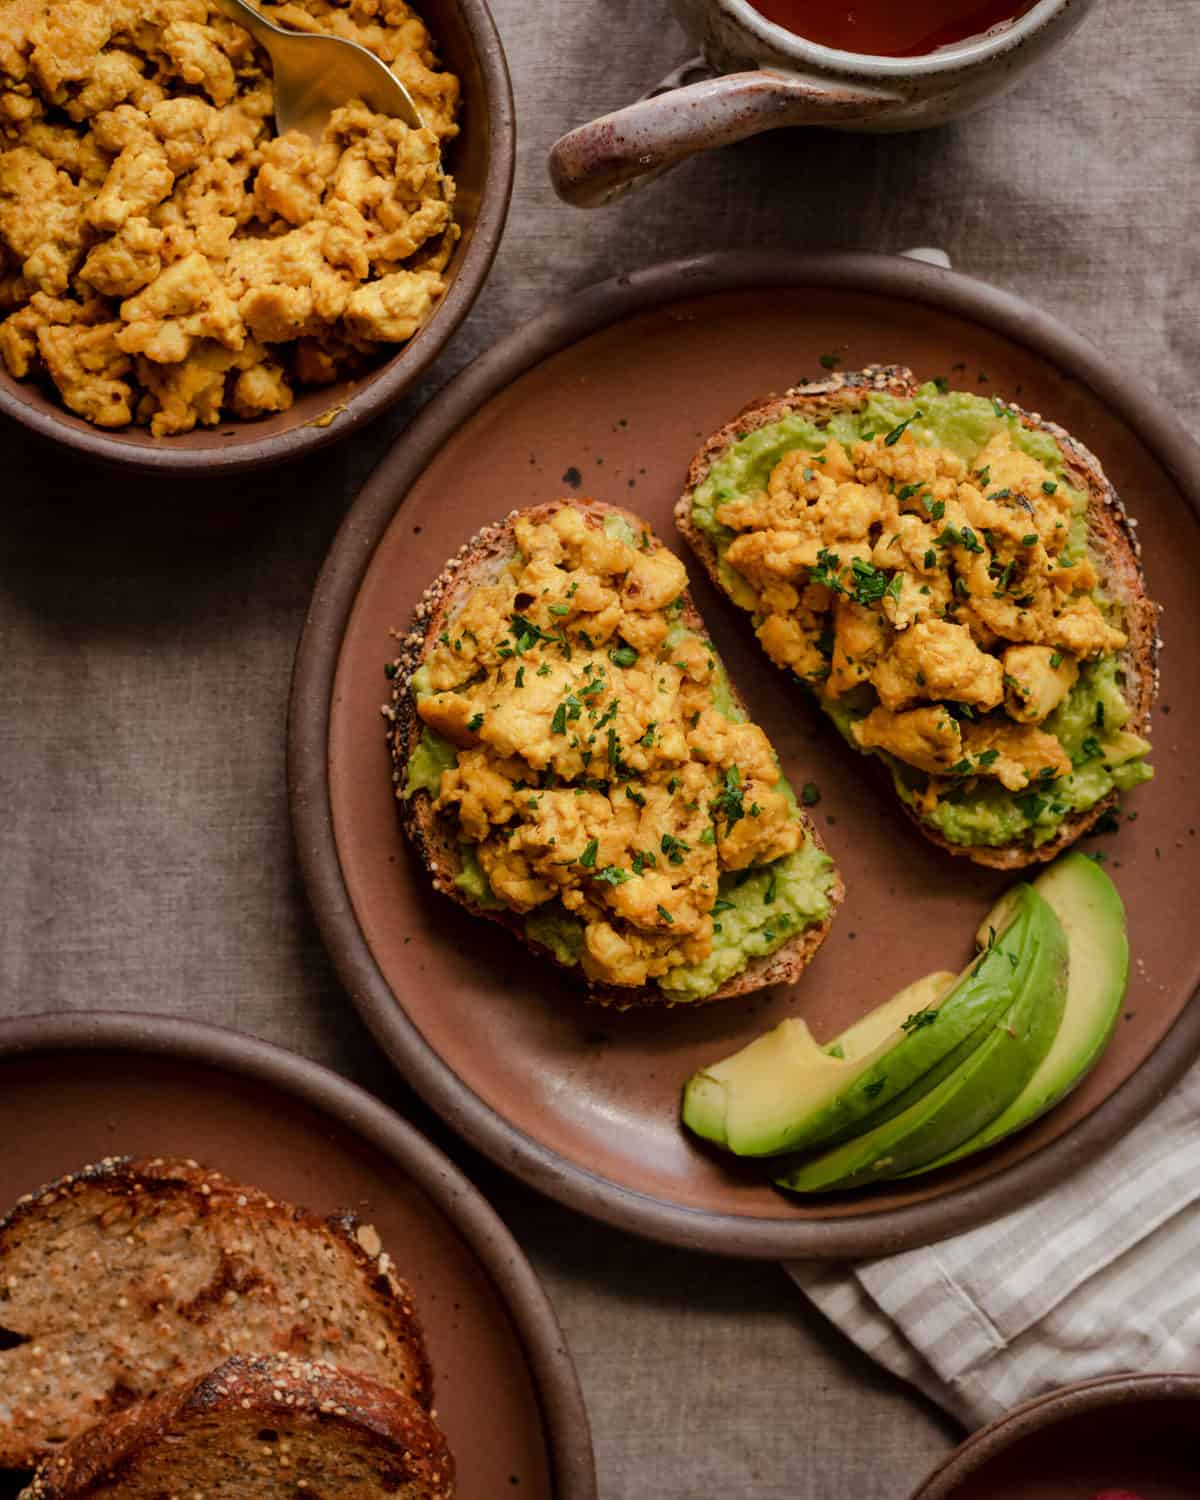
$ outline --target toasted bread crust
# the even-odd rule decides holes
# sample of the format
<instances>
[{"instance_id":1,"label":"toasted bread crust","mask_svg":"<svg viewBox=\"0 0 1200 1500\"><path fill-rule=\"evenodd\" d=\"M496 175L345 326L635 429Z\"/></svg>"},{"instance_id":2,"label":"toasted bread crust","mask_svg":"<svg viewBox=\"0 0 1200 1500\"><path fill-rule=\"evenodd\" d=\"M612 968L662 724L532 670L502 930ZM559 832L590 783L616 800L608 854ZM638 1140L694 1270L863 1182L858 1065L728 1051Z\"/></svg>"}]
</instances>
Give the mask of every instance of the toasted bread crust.
<instances>
[{"instance_id":1,"label":"toasted bread crust","mask_svg":"<svg viewBox=\"0 0 1200 1500\"><path fill-rule=\"evenodd\" d=\"M133 1227L160 1210L169 1210L175 1222L202 1239L221 1218L250 1230L267 1224L286 1236L300 1230L307 1246L323 1245L344 1270L343 1283L354 1282L357 1306L370 1310L374 1331L385 1330L390 1341L388 1359L402 1370L407 1393L423 1407L432 1404L433 1376L410 1290L396 1275L375 1231L349 1213L324 1219L189 1161L164 1158L133 1159L107 1158L22 1197L0 1223L0 1285L19 1248L45 1226L48 1240L55 1234L50 1216L68 1200L87 1209L93 1196L97 1214L119 1217ZM37 1415L67 1436L132 1401L157 1393L151 1383L115 1386L108 1406L98 1408L72 1384L72 1368L63 1370L55 1410ZM0 1467L28 1468L50 1449L45 1438L22 1413L4 1351L0 1349L0 1386L6 1386L14 1415L8 1422L0 1418ZM128 1344L157 1316L153 1304L143 1300L121 1314L113 1307L96 1308L96 1343ZM204 1288L189 1304L172 1306L171 1316L185 1321L190 1329L205 1329L224 1296L236 1291L237 1267L231 1277ZM281 1313L273 1336L282 1350L321 1332ZM19 1327L10 1330L21 1336L49 1337L49 1331ZM215 1333L210 1340L212 1363L224 1353ZM344 1363L359 1364L360 1352L348 1344ZM198 1369L180 1369L177 1379L191 1378ZM10 1321L0 1297L0 1326ZM60 1254L57 1244L47 1244L46 1253ZM113 1276L121 1272L106 1261ZM106 1334L106 1318L115 1320Z\"/></svg>"},{"instance_id":2,"label":"toasted bread crust","mask_svg":"<svg viewBox=\"0 0 1200 1500\"><path fill-rule=\"evenodd\" d=\"M511 513L502 521L478 532L448 563L420 600L394 663L394 689L387 717L395 789L402 826L437 889L476 916L500 924L540 958L558 964L551 954L525 937L523 919L515 913L481 907L453 883L462 866L452 821L433 812L432 798L423 789L406 798L403 794L408 759L420 738L422 728L411 679L468 594L505 565L515 552L514 522L521 517L541 524L566 505L579 510L593 524L602 526L606 515L619 516L640 531L646 527L644 520L628 510L587 498L553 502ZM773 954L755 959L704 1001L675 1002L656 984L627 988L588 981L581 968L556 965L586 990L589 1001L618 1009L703 1003L732 998L770 985L794 982L824 941L845 889L835 866L830 889L830 910L823 922L800 933ZM682 622L707 641L709 635L688 591L683 596ZM806 836L819 848L825 848L810 819L801 814ZM750 713L731 681L731 697L744 712Z\"/></svg>"},{"instance_id":3,"label":"toasted bread crust","mask_svg":"<svg viewBox=\"0 0 1200 1500\"><path fill-rule=\"evenodd\" d=\"M393 1491L428 1500L449 1500L454 1491L454 1464L442 1433L420 1404L367 1378L327 1364L306 1362L284 1355L253 1358L237 1356L190 1383L143 1402L83 1433L42 1463L21 1500L75 1500L136 1485L143 1465L164 1458L164 1445L170 1444L173 1493L208 1493L211 1484L227 1495L239 1483L247 1497L265 1494L277 1483L279 1493L338 1494L339 1445L347 1439ZM327 1474L297 1473L289 1450L296 1434L319 1432ZM226 1435L227 1449L215 1455L186 1451L190 1432L198 1432L209 1442ZM268 1442L248 1442L248 1429L260 1427L273 1434Z\"/></svg>"},{"instance_id":4,"label":"toasted bread crust","mask_svg":"<svg viewBox=\"0 0 1200 1500\"><path fill-rule=\"evenodd\" d=\"M1147 595L1135 525L1097 459L1080 441L1051 421L1009 402L1001 402L1025 427L1050 433L1060 445L1070 485L1087 493L1089 541L1104 588L1122 606L1129 645L1121 655L1132 732L1146 735L1158 686L1158 607ZM798 410L817 419L861 407L871 393L882 391L902 398L914 395L920 383L905 366L878 366L837 374L753 403L706 441L690 465L686 486L675 508L676 526L719 588L717 549L692 520L692 496L723 452L742 436ZM1053 838L1033 849L1020 844L993 847L954 845L904 803L900 805L925 838L950 853L993 868L1013 870L1047 862L1088 832L1117 800L1115 791L1087 810L1068 815Z\"/></svg>"}]
</instances>

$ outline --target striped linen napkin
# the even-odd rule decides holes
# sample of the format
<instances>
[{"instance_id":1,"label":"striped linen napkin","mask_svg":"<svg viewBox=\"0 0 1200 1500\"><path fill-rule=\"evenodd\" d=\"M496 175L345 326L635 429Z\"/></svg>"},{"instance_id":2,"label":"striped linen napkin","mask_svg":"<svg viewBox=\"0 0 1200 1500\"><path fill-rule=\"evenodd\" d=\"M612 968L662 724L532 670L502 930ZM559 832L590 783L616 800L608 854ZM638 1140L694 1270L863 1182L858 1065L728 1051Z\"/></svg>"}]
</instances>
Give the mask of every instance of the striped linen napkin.
<instances>
[{"instance_id":1,"label":"striped linen napkin","mask_svg":"<svg viewBox=\"0 0 1200 1500\"><path fill-rule=\"evenodd\" d=\"M855 1264L790 1263L788 1272L813 1303L865 1352L973 1428L1044 1391L1091 1377L1127 1371L1200 1371L1200 1065L1195 1066L1156 1109L1113 1149L1064 1185L999 1220L926 1248Z\"/></svg>"}]
</instances>

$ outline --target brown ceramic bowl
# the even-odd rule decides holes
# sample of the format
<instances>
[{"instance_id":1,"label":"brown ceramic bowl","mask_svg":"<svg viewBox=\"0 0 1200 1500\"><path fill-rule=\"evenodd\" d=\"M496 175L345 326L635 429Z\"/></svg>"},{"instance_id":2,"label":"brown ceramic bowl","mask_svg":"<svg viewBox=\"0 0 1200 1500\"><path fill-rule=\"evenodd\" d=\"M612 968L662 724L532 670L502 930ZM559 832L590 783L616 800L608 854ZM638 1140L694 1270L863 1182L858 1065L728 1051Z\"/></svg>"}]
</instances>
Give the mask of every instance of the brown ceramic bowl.
<instances>
[{"instance_id":1,"label":"brown ceramic bowl","mask_svg":"<svg viewBox=\"0 0 1200 1500\"><path fill-rule=\"evenodd\" d=\"M378 1100L335 1074L296 1055L225 1029L156 1016L98 1012L48 1015L0 1023L0 1214L24 1192L110 1154L175 1154L196 1159L322 1214L350 1208L375 1225L413 1290L434 1366L438 1416L456 1455L459 1500L494 1500L503 1493L534 1500L596 1500L590 1432L576 1376L553 1311L530 1265L496 1214L444 1155ZM0 1473L0 1497L16 1492Z\"/></svg>"},{"instance_id":2,"label":"brown ceramic bowl","mask_svg":"<svg viewBox=\"0 0 1200 1500\"><path fill-rule=\"evenodd\" d=\"M1127 1492L1141 1500L1195 1500L1200 1491L1200 1460L1197 1456L1197 1435L1200 1431L1200 1377L1191 1373L1111 1376L1058 1390L1015 1409L976 1434L954 1452L914 1494L910 1500L1046 1500L1095 1500L1106 1491Z\"/></svg>"},{"instance_id":3,"label":"brown ceramic bowl","mask_svg":"<svg viewBox=\"0 0 1200 1500\"><path fill-rule=\"evenodd\" d=\"M462 130L449 152L448 165L458 184L456 211L463 233L449 267L447 292L427 324L409 342L365 376L301 394L290 411L256 421L230 421L171 438L153 438L144 427L107 432L68 412L54 393L35 382L13 380L0 362L0 412L48 439L105 462L157 473L210 475L248 470L308 453L355 431L397 401L427 370L465 318L485 282L502 235L512 187L515 158L515 128L512 92L504 51L486 0L420 0L420 8L446 65L460 77L463 93ZM343 407L331 421L316 425L324 415Z\"/></svg>"},{"instance_id":4,"label":"brown ceramic bowl","mask_svg":"<svg viewBox=\"0 0 1200 1500\"><path fill-rule=\"evenodd\" d=\"M1170 410L1090 345L1021 300L941 269L894 257L734 254L655 267L585 291L490 350L438 397L387 456L350 512L319 580L297 660L290 719L290 792L299 856L315 911L342 978L382 1046L427 1101L477 1146L539 1189L620 1226L690 1247L775 1258L882 1255L950 1235L1026 1201L1074 1171L1145 1112L1200 1050L1200 944L1186 894L1200 883L1200 819L1192 748L1200 737L1200 652L1195 651L1195 580L1200 574L1200 453ZM586 1005L553 966L436 894L403 842L390 801L390 772L379 709L388 692L383 670L421 592L474 530L512 508L579 492L633 506L678 548L671 512L698 443L751 400L820 370L820 355L836 351L848 370L876 360L909 363L919 375L1009 396L1060 421L1098 453L1138 519L1151 593L1165 605L1162 691L1154 728L1156 779L1126 799L1139 818L1100 843L1127 906L1135 961L1124 1019L1098 1068L1060 1108L998 1148L933 1175L857 1193L792 1200L770 1186L769 1164L737 1163L705 1149L679 1126L679 1090L692 1072L796 1012L827 1038L917 975L965 962L976 923L1011 878L950 857L920 837L862 757L850 755L826 719L766 661L742 618L689 561L696 601L755 717L768 730L794 785L814 779L823 795L813 814L845 877L849 896L816 960L797 984L710 1006L619 1015Z\"/></svg>"}]
</instances>

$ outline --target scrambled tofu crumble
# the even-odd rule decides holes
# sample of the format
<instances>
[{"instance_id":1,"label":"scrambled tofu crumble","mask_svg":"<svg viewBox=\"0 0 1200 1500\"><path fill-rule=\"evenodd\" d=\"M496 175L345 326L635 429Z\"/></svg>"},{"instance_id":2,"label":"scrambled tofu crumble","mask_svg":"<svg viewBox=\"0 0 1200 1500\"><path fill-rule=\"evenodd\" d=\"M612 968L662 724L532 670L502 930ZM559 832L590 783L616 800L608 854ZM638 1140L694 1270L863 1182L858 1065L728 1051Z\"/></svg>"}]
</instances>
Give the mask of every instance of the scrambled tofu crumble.
<instances>
[{"instance_id":1,"label":"scrambled tofu crumble","mask_svg":"<svg viewBox=\"0 0 1200 1500\"><path fill-rule=\"evenodd\" d=\"M141 423L159 437L218 423L225 413L248 419L290 408L296 387L325 385L367 367L383 345L405 342L423 324L444 291L444 271L454 240L453 183L442 171L441 149L456 134L458 80L438 67L429 34L404 0L293 0L261 7L284 27L329 31L371 47L407 84L425 124L418 130L354 104L335 112L319 146L297 132L275 137L270 62L246 31L205 0L0 0L0 355L13 377L51 381L69 410L106 429Z\"/></svg>"},{"instance_id":2,"label":"scrambled tofu crumble","mask_svg":"<svg viewBox=\"0 0 1200 1500\"><path fill-rule=\"evenodd\" d=\"M687 580L683 564L654 537L610 516L604 526L567 503L544 521L515 520L517 553L495 582L476 588L428 655L413 684L422 725L454 747L452 762L440 774L434 810L453 815L486 901L535 918L558 912L582 934L577 958L590 980L635 987L708 960L722 927L721 876L752 871L796 853L809 840L766 734L734 707L712 644L680 621ZM781 900L771 944L785 942L792 921ZM824 872L830 861L813 848ZM813 910L827 905L822 888Z\"/></svg>"},{"instance_id":3,"label":"scrambled tofu crumble","mask_svg":"<svg viewBox=\"0 0 1200 1500\"><path fill-rule=\"evenodd\" d=\"M809 684L859 748L883 752L922 775L908 778L912 797L926 814L942 799L991 781L1015 795L1051 787L1081 764L1046 725L1072 692L1085 665L1113 657L1129 644L1101 593L1087 546L1083 502L1040 461L1014 444L1008 424L1001 424L970 461L947 448L915 441L909 421L846 443L830 435L822 450L792 449L773 465L766 488L717 502L713 514L728 536L721 560L750 591L758 638L771 659ZM1082 758L1126 760L1146 745L1102 720L1100 707L1094 732L1083 741Z\"/></svg>"}]
</instances>

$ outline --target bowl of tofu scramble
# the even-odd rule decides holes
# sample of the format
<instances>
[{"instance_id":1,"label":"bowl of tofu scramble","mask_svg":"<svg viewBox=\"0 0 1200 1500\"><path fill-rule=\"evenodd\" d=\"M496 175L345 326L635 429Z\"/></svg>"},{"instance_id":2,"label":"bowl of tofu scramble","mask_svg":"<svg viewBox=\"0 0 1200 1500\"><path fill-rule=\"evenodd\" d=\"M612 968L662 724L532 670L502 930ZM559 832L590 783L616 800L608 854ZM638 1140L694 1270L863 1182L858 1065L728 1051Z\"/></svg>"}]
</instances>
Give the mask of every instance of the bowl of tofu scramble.
<instances>
[{"instance_id":1,"label":"bowl of tofu scramble","mask_svg":"<svg viewBox=\"0 0 1200 1500\"><path fill-rule=\"evenodd\" d=\"M428 367L469 311L495 256L507 211L514 163L512 96L504 54L485 0L258 0L260 10L282 27L336 34L369 47L395 70L414 99L423 124L417 129L353 102L334 112L320 141L276 133L270 59L214 0L0 0L0 411L53 440L103 460L148 470L227 472L282 461L348 434L398 399Z\"/></svg>"}]
</instances>

